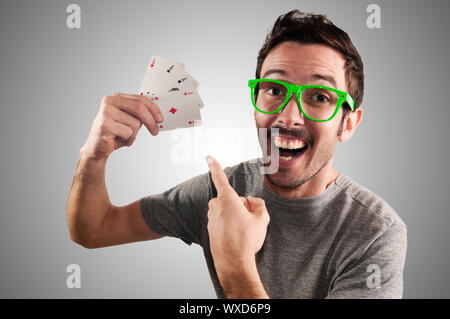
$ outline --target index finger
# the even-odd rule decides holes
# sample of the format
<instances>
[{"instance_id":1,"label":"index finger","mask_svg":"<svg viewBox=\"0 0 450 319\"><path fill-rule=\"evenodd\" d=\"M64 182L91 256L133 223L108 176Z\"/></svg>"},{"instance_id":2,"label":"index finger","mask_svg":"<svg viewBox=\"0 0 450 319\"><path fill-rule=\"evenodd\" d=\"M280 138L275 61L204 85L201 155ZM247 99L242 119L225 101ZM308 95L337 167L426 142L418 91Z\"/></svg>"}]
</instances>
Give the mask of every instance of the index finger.
<instances>
[{"instance_id":1,"label":"index finger","mask_svg":"<svg viewBox=\"0 0 450 319\"><path fill-rule=\"evenodd\" d=\"M218 196L222 194L233 193L237 195L233 188L231 186L228 181L228 179L225 173L220 165L212 156L208 155L206 158L206 160L210 169L211 173L212 180L216 188Z\"/></svg>"},{"instance_id":2,"label":"index finger","mask_svg":"<svg viewBox=\"0 0 450 319\"><path fill-rule=\"evenodd\" d=\"M120 93L121 96L125 98L132 99L143 104L149 111L157 122L162 122L163 120L163 115L161 111L154 98L152 98L142 95Z\"/></svg>"}]
</instances>

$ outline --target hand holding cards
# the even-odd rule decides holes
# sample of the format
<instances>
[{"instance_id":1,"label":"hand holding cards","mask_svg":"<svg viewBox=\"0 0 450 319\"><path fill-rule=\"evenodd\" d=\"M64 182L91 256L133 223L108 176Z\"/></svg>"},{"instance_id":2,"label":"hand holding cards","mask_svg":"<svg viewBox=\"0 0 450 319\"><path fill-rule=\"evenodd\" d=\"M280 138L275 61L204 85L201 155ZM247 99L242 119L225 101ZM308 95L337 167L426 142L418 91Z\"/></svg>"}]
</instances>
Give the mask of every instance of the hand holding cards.
<instances>
[{"instance_id":1,"label":"hand holding cards","mask_svg":"<svg viewBox=\"0 0 450 319\"><path fill-rule=\"evenodd\" d=\"M131 94L117 93L103 97L99 111L92 126L87 140L82 149L83 157L98 160L107 158L113 151L124 146L132 146L142 125L146 126L150 133L155 136L161 131L201 125L200 109L204 106L197 91L198 82L184 70L184 64L160 57L152 57L148 67L141 87L140 94Z\"/></svg>"},{"instance_id":2,"label":"hand holding cards","mask_svg":"<svg viewBox=\"0 0 450 319\"><path fill-rule=\"evenodd\" d=\"M140 90L140 94L152 98L159 107L162 113L164 118L163 122L159 123L159 130L164 131L201 125L201 117L200 110L204 105L197 91L199 84L192 76L185 71L185 67L182 63L158 56L152 56L146 70L145 75Z\"/></svg>"},{"instance_id":3,"label":"hand holding cards","mask_svg":"<svg viewBox=\"0 0 450 319\"><path fill-rule=\"evenodd\" d=\"M133 94L116 93L111 95L104 96L101 103L100 109L92 125L87 141L83 146L81 152L84 158L99 160L105 159L114 151L124 146L131 146L135 140L142 125L145 125L149 132L154 136L158 134L159 130L159 125L162 121L162 114L157 104L152 100L144 96Z\"/></svg>"}]
</instances>

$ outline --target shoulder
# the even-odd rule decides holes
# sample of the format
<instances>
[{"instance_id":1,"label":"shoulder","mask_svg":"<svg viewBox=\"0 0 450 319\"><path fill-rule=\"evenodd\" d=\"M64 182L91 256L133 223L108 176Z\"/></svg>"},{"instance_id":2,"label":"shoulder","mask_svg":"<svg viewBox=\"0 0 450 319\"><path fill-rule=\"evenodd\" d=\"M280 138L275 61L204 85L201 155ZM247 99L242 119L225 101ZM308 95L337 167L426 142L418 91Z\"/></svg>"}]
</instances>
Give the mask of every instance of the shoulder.
<instances>
[{"instance_id":1,"label":"shoulder","mask_svg":"<svg viewBox=\"0 0 450 319\"><path fill-rule=\"evenodd\" d=\"M334 249L337 254L335 269L336 274L342 274L351 269L360 269L365 275L368 264L378 264L383 270L388 281L392 279L391 284L385 284L386 288L390 285L400 285L401 275L403 270L407 245L407 226L391 205L371 190L356 182L347 176L341 174L336 181L337 194L334 204L340 216L336 221L340 227L340 238Z\"/></svg>"},{"instance_id":2,"label":"shoulder","mask_svg":"<svg viewBox=\"0 0 450 319\"><path fill-rule=\"evenodd\" d=\"M340 195L341 199L351 204L353 213L355 213L366 222L369 220L376 221L376 224L385 228L395 227L406 228L407 226L392 206L386 201L374 192L345 175L341 174L336 181L337 187L341 190Z\"/></svg>"}]
</instances>

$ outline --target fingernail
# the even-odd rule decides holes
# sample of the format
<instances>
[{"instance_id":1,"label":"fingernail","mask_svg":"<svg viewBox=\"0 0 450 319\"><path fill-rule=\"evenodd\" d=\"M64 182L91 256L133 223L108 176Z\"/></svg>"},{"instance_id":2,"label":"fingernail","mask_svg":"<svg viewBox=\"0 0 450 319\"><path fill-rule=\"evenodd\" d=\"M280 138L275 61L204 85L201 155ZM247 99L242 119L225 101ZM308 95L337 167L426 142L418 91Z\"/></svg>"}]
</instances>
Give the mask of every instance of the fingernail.
<instances>
[{"instance_id":1,"label":"fingernail","mask_svg":"<svg viewBox=\"0 0 450 319\"><path fill-rule=\"evenodd\" d=\"M156 117L157 122L162 122L163 120L162 115L161 114L157 114Z\"/></svg>"},{"instance_id":2,"label":"fingernail","mask_svg":"<svg viewBox=\"0 0 450 319\"><path fill-rule=\"evenodd\" d=\"M206 156L206 161L208 164L212 164L214 161L214 159L209 155Z\"/></svg>"}]
</instances>

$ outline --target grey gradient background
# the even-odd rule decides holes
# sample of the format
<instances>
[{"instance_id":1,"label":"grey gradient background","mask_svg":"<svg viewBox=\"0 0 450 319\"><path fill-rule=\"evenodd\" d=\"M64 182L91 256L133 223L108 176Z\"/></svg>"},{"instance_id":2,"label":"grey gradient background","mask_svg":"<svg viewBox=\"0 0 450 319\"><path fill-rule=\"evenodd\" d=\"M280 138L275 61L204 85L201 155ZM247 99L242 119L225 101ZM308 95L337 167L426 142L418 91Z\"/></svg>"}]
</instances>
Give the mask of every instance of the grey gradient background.
<instances>
[{"instance_id":1,"label":"grey gradient background","mask_svg":"<svg viewBox=\"0 0 450 319\"><path fill-rule=\"evenodd\" d=\"M253 113L246 83L254 75L257 53L268 30L279 15L295 8L305 11L327 14L334 23L349 33L365 64L366 85L363 120L352 140L338 145L333 166L381 196L393 206L408 226L408 251L404 278L405 298L450 298L450 234L449 105L449 23L450 1L376 1L381 7L382 29L368 29L366 8L372 1L132 1L77 1L81 7L82 28L74 31L66 27L66 8L70 1L2 1L0 5L0 151L0 298L216 298L201 250L197 245L188 246L178 239L170 238L93 250L85 249L70 241L66 223L65 206L80 148L84 143L103 96L117 91L134 93L138 90L147 62L153 53L185 62L187 71L200 81L199 91L205 103L202 116L205 127L254 127ZM133 147L119 150L112 155L107 165L107 186L113 205L124 205L149 194L161 192L191 177L208 171L205 163L175 164L170 159L172 140L169 132L153 137L143 128ZM66 288L66 265L75 263L81 266L81 289ZM232 148L205 149L218 158L225 167L236 164Z\"/></svg>"}]
</instances>

